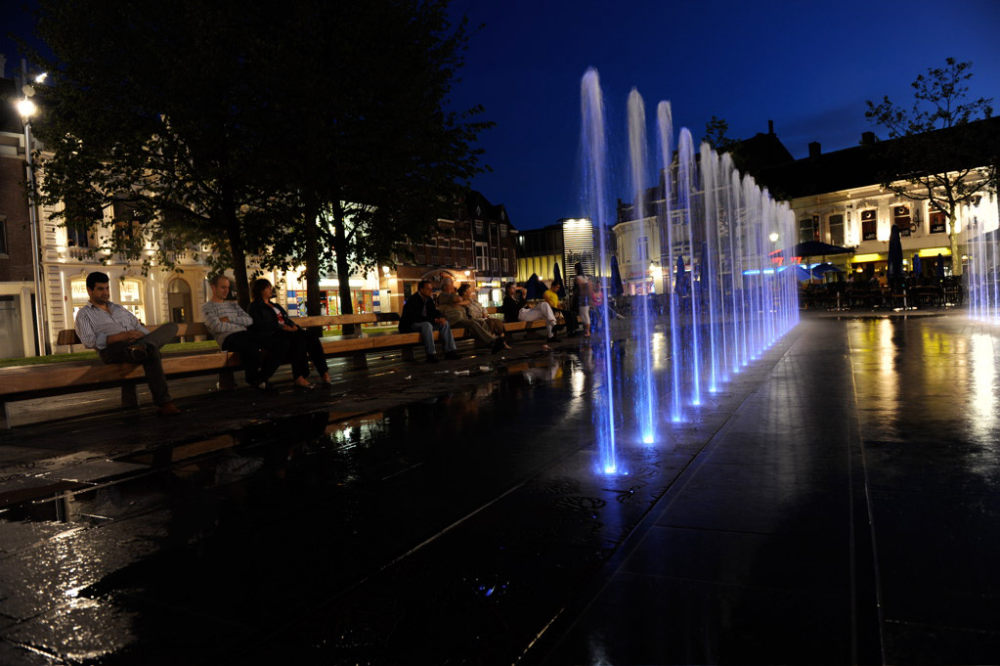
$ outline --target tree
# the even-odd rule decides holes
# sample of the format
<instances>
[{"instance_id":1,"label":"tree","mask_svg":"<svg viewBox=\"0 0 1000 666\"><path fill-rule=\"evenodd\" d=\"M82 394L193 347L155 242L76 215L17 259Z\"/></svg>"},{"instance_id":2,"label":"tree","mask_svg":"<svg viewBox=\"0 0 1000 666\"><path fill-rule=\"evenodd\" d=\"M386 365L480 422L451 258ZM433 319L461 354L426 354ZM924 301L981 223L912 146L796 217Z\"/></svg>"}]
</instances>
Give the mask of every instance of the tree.
<instances>
[{"instance_id":1,"label":"tree","mask_svg":"<svg viewBox=\"0 0 1000 666\"><path fill-rule=\"evenodd\" d=\"M928 69L927 75L919 75L913 83L914 101L910 110L897 106L886 95L879 104L867 101L866 119L887 129L889 137L897 140L887 144L884 155L889 166L883 169L881 179L886 188L912 201L927 201L932 209L944 215L948 221L948 232L954 275L961 275L961 259L955 227L959 209L979 194L995 186L997 165L995 155L983 160L985 139L980 125L975 125L974 121L992 116L991 98L970 100L968 82L972 78L971 62L958 62L953 58L947 58L945 67Z\"/></svg>"},{"instance_id":2,"label":"tree","mask_svg":"<svg viewBox=\"0 0 1000 666\"><path fill-rule=\"evenodd\" d=\"M245 256L260 248L248 247L247 222L260 219L273 198L259 186L259 173L264 167L262 140L268 130L264 91L258 87L257 35L266 34L268 17L259 5L223 0L211 3L182 0L167 5L138 2L64 2L40 0L38 31L55 56L50 62L36 57L50 72L53 85L41 90L46 111L36 130L52 155L42 163L41 201L50 204L65 203L61 216L65 224L80 228L102 223L102 210L112 207L111 225L130 228L130 234L112 234L112 249L129 256L129 244L135 241L130 226L138 222L147 236L158 240L157 259L169 267L176 251L191 241L209 241L219 250L208 259L218 266L232 265L241 302L249 302ZM121 210L128 211L128 220L119 217Z\"/></svg>"},{"instance_id":3,"label":"tree","mask_svg":"<svg viewBox=\"0 0 1000 666\"><path fill-rule=\"evenodd\" d=\"M731 151L739 142L726 136L729 129L728 122L724 119L712 115L711 119L706 123L705 134L701 141L709 144L719 154Z\"/></svg>"},{"instance_id":4,"label":"tree","mask_svg":"<svg viewBox=\"0 0 1000 666\"><path fill-rule=\"evenodd\" d=\"M275 188L288 192L289 214L279 217L287 226L271 246L266 260L275 265L305 265L309 314L317 313L319 276L333 268L339 278L341 313L353 311L348 277L357 270L392 263L394 251L402 238L418 239L430 232L438 219L451 205L455 186L479 172L479 150L472 148L478 132L491 124L475 120L481 110L478 106L459 113L446 111L448 99L468 38L465 23L449 25L446 0L378 0L334 3L319 0L296 3L273 18L267 56L267 88L281 91L275 97L278 114L291 119L298 142L277 142L270 152ZM309 71L308 85L288 76L288 72ZM298 45L294 50L285 46L292 40Z\"/></svg>"}]
</instances>

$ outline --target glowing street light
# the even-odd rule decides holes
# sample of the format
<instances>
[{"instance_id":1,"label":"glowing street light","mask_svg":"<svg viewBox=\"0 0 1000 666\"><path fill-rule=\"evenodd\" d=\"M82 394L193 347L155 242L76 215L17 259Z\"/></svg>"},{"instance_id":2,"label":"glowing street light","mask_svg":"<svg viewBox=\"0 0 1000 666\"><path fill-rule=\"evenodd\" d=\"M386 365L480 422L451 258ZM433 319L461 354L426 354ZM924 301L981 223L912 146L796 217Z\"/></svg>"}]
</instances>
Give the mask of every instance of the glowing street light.
<instances>
[{"instance_id":1,"label":"glowing street light","mask_svg":"<svg viewBox=\"0 0 1000 666\"><path fill-rule=\"evenodd\" d=\"M31 119L38 111L37 105L29 98L35 93L33 86L26 84L22 89L25 97L15 102L15 106L22 120L24 131L26 175L26 181L29 188L28 206L32 253L35 304L36 341L39 356L46 355L43 297L40 270L41 265L40 256L36 192L36 183L33 160L33 150L31 130ZM39 82L44 81L44 75L35 78ZM26 75L26 66L22 66Z\"/></svg>"}]
</instances>

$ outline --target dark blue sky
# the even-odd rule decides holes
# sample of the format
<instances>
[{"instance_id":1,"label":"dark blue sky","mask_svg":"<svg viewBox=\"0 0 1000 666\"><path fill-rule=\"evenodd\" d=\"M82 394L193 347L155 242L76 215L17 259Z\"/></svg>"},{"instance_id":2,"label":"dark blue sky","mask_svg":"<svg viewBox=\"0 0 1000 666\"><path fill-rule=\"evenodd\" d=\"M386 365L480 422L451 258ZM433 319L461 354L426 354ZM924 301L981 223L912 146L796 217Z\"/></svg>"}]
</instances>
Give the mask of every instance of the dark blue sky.
<instances>
[{"instance_id":1,"label":"dark blue sky","mask_svg":"<svg viewBox=\"0 0 1000 666\"><path fill-rule=\"evenodd\" d=\"M579 200L579 84L586 67L595 66L601 74L611 131L611 146L622 169L626 94L635 85L646 100L648 118L659 100L671 100L676 127L689 126L696 141L703 137L705 124L713 114L729 121L731 138L745 138L767 130L767 120L774 120L776 133L795 158L807 155L807 143L819 140L825 152L857 144L863 131L874 129L864 118L865 100L888 94L896 103L911 103L910 82L929 67L943 66L946 56L973 61L972 95L991 97L1000 107L1000 0L823 1L709 0L631 0L612 10L610 2L581 0L453 0L453 10L484 26L473 36L453 99L455 109L481 103L497 126L480 137L493 172L479 176L472 184L494 203L505 203L515 227L535 228L583 214ZM6 32L29 33L30 23L19 10L32 0L9 0L3 3L2 52L8 56L7 75L19 64L17 51ZM631 199L624 187L613 195Z\"/></svg>"},{"instance_id":2,"label":"dark blue sky","mask_svg":"<svg viewBox=\"0 0 1000 666\"><path fill-rule=\"evenodd\" d=\"M671 100L676 127L689 126L696 141L704 135L705 123L713 114L728 120L730 138L746 138L767 130L769 118L775 121L776 134L796 158L808 155L808 142L819 141L825 152L858 144L862 131L875 130L864 117L865 99L880 100L883 95L908 106L912 101L911 82L930 67L943 66L947 56L973 61L972 95L991 97L1000 106L1000 0L821 1L635 1L617 4L583 0L453 0L453 8L484 27L473 38L454 98L456 108L480 102L497 127L483 134L481 142L494 172L479 176L472 184L494 203L504 203L517 228L535 228L584 213L579 204L579 81L589 65L600 71L611 132L611 147L624 162L625 98L634 85L644 97L649 119L658 100ZM630 200L624 190L614 194Z\"/></svg>"}]
</instances>

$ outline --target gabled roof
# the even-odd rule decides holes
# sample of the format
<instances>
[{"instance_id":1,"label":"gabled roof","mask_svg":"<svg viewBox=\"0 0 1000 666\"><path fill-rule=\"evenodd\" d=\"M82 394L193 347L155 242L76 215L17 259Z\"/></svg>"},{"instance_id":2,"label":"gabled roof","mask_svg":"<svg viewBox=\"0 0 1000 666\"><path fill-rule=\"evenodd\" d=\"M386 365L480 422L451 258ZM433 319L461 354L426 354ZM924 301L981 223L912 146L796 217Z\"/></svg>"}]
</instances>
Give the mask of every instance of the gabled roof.
<instances>
[{"instance_id":1,"label":"gabled roof","mask_svg":"<svg viewBox=\"0 0 1000 666\"><path fill-rule=\"evenodd\" d=\"M912 175L922 175L996 164L1000 151L1000 118L991 118L925 134L884 141L877 141L841 150L816 155L766 168L754 175L757 182L770 188L774 195L789 199L872 185Z\"/></svg>"}]
</instances>

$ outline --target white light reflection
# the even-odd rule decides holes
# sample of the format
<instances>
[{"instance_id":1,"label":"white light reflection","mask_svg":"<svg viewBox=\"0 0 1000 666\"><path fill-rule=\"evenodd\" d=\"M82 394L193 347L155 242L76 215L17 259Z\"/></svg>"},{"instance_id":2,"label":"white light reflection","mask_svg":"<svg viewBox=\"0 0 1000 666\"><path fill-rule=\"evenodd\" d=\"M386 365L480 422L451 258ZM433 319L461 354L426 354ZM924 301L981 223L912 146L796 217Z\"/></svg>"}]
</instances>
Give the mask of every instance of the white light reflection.
<instances>
[{"instance_id":1,"label":"white light reflection","mask_svg":"<svg viewBox=\"0 0 1000 666\"><path fill-rule=\"evenodd\" d=\"M972 391L971 400L972 432L980 440L990 438L996 426L997 401L996 396L996 365L993 336L980 333L971 337L972 375L971 387Z\"/></svg>"}]
</instances>

